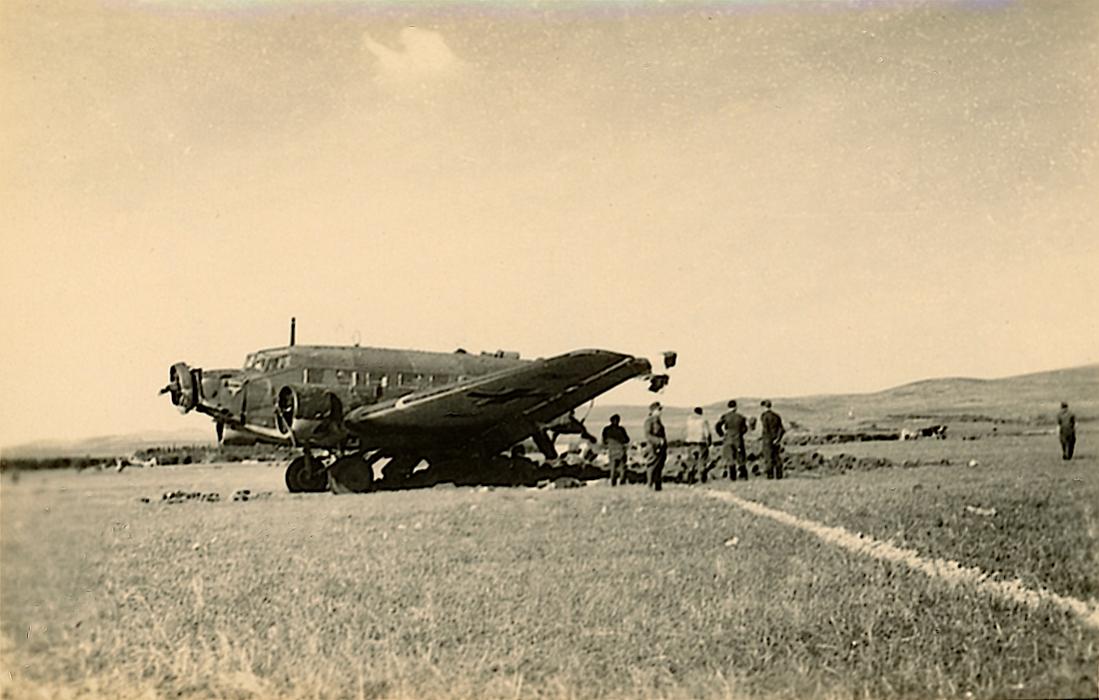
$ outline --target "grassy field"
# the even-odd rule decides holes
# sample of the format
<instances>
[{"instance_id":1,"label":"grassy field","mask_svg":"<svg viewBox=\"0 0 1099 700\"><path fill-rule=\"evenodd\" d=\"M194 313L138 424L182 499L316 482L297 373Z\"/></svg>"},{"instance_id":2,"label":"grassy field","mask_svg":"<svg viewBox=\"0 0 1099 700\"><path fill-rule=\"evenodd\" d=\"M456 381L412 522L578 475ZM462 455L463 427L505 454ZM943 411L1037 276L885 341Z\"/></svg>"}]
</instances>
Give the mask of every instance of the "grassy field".
<instances>
[{"instance_id":1,"label":"grassy field","mask_svg":"<svg viewBox=\"0 0 1099 700\"><path fill-rule=\"evenodd\" d=\"M1080 460L1064 466L1051 436L839 445L821 449L902 459L949 458L954 466L880 470L827 477L669 488L657 495L640 486L559 490L445 488L341 497L284 493L281 467L259 465L197 466L105 472L25 474L15 483L5 476L0 494L0 628L3 634L1 687L6 697L349 697L376 698L434 697L659 698L698 697L1095 697L1099 633L1072 614L1048 605L1029 607L843 550L806 533L705 496L707 489L726 490L803 518L846 528L1094 604L1099 583L1095 505L1099 500L1098 433L1082 434ZM163 503L160 494L173 490L219 492L221 502ZM271 494L245 503L228 500L238 487Z\"/></svg>"}]
</instances>

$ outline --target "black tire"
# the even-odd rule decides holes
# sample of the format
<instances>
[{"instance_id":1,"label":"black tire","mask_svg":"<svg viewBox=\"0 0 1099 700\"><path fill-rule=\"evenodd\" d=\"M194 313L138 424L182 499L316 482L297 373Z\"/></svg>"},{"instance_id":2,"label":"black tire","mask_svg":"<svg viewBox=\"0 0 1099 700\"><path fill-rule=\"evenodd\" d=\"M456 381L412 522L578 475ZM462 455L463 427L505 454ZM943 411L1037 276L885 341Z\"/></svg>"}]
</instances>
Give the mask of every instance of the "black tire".
<instances>
[{"instance_id":1,"label":"black tire","mask_svg":"<svg viewBox=\"0 0 1099 700\"><path fill-rule=\"evenodd\" d=\"M368 493L374 490L373 464L379 459L381 455L373 455L366 458L361 452L342 457L329 467L328 474L328 479L331 491L336 494Z\"/></svg>"},{"instance_id":2,"label":"black tire","mask_svg":"<svg viewBox=\"0 0 1099 700\"><path fill-rule=\"evenodd\" d=\"M382 480L386 487L391 488L399 488L407 484L412 475L415 468L422 460L420 456L402 455L398 455L393 457L390 461L383 469L383 475Z\"/></svg>"},{"instance_id":3,"label":"black tire","mask_svg":"<svg viewBox=\"0 0 1099 700\"><path fill-rule=\"evenodd\" d=\"M327 475L316 460L309 460L302 456L291 461L285 472L285 482L289 491L293 493L313 493L324 492L328 490L328 482Z\"/></svg>"}]
</instances>

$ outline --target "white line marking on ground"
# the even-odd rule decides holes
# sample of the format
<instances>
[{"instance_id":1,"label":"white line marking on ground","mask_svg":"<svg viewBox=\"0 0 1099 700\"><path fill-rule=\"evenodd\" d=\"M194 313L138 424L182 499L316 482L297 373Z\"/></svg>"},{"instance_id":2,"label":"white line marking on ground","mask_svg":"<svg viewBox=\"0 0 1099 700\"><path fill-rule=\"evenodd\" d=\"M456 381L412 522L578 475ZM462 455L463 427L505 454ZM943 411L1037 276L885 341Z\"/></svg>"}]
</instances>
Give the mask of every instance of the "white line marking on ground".
<instances>
[{"instance_id":1,"label":"white line marking on ground","mask_svg":"<svg viewBox=\"0 0 1099 700\"><path fill-rule=\"evenodd\" d=\"M753 502L724 491L708 491L707 495L736 505L748 511L806 531L828 542L853 552L886 561L902 564L933 578L939 578L952 585L969 584L986 593L1005 600L1035 608L1044 602L1078 615L1087 626L1099 629L1099 611L1095 604L1060 595L1046 589L1033 590L1026 587L1017 579L1009 581L994 579L987 573L976 567L966 567L953 560L931 559L921 556L918 551L904 548L838 527L828 526Z\"/></svg>"}]
</instances>

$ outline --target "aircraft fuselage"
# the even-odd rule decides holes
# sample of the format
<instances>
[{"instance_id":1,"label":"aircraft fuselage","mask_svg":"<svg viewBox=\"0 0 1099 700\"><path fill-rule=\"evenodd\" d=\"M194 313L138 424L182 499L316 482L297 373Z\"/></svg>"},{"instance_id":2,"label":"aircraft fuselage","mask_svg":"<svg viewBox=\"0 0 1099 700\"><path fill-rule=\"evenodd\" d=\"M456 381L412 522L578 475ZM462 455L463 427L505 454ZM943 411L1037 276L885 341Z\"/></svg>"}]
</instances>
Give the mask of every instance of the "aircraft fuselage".
<instances>
[{"instance_id":1,"label":"aircraft fuselage","mask_svg":"<svg viewBox=\"0 0 1099 700\"><path fill-rule=\"evenodd\" d=\"M173 401L184 413L193 409L208 415L223 425L232 442L306 443L321 447L338 447L356 439L325 425L334 396L344 411L435 389L441 390L467 380L529 363L514 353L503 352L474 354L462 352L447 353L363 347L294 345L265 349L249 354L242 369L195 370L181 363L172 367Z\"/></svg>"}]
</instances>

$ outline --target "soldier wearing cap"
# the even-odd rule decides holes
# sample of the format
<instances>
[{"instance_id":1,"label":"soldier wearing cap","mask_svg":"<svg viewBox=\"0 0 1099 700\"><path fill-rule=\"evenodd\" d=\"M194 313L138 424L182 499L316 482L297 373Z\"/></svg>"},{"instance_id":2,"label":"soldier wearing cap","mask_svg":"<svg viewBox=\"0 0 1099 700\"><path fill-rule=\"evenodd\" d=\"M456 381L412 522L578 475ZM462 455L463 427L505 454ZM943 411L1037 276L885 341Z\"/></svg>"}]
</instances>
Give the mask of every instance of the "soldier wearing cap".
<instances>
[{"instance_id":1,"label":"soldier wearing cap","mask_svg":"<svg viewBox=\"0 0 1099 700\"><path fill-rule=\"evenodd\" d=\"M1062 459L1066 461L1071 460L1073 456L1076 439L1075 432L1075 415L1069 410L1067 402L1061 402L1061 409L1057 415L1059 437L1062 450Z\"/></svg>"},{"instance_id":2,"label":"soldier wearing cap","mask_svg":"<svg viewBox=\"0 0 1099 700\"><path fill-rule=\"evenodd\" d=\"M761 433L761 445L766 471L766 478L771 479L783 479L783 468L781 452L781 441L785 431L781 418L778 414L771 410L771 401L764 400L760 403L764 410L760 417Z\"/></svg>"},{"instance_id":3,"label":"soldier wearing cap","mask_svg":"<svg viewBox=\"0 0 1099 700\"><path fill-rule=\"evenodd\" d=\"M747 467L747 458L744 439L744 435L748 430L748 423L745 417L737 412L737 403L734 399L727 402L728 411L719 418L717 426L717 433L723 436L722 458L727 467L730 480L736 480L738 472L741 480L747 480L748 476Z\"/></svg>"},{"instance_id":4,"label":"soldier wearing cap","mask_svg":"<svg viewBox=\"0 0 1099 700\"><path fill-rule=\"evenodd\" d=\"M649 406L650 413L644 424L644 430L645 438L651 450L651 454L647 472L647 485L657 491L662 490L663 471L667 457L667 442L664 426L661 419L662 405L658 402L654 402Z\"/></svg>"},{"instance_id":5,"label":"soldier wearing cap","mask_svg":"<svg viewBox=\"0 0 1099 700\"><path fill-rule=\"evenodd\" d=\"M629 440L627 432L620 424L620 417L617 413L610 417L608 425L603 428L602 435L602 440L608 456L611 486L616 486L620 478L622 485L627 484L626 477L627 447Z\"/></svg>"}]
</instances>

